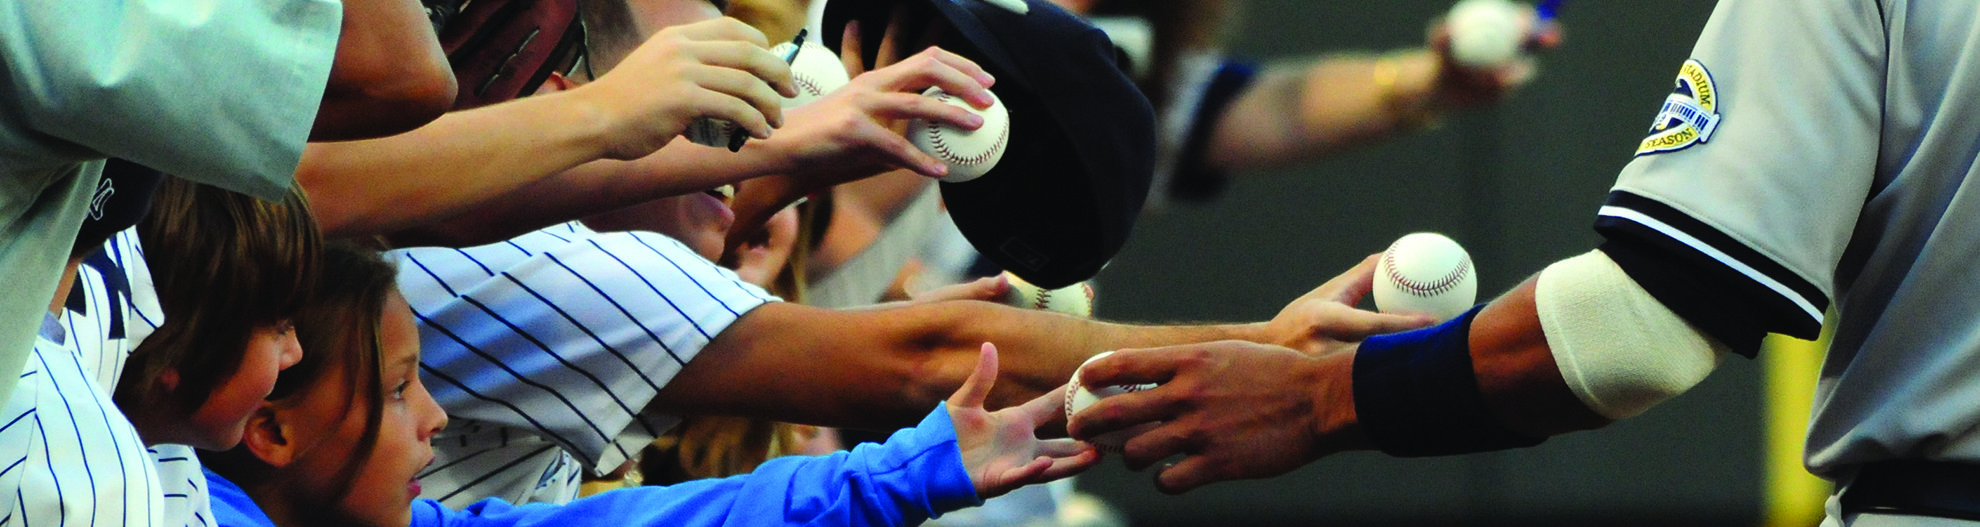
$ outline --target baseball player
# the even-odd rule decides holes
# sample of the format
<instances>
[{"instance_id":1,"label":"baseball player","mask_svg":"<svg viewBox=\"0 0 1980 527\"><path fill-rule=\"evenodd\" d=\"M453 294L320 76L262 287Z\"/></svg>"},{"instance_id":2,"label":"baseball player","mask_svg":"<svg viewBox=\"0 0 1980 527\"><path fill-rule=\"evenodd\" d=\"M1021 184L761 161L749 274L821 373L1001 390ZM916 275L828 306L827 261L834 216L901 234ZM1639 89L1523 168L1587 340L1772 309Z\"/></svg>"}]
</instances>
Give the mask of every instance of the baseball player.
<instances>
[{"instance_id":1,"label":"baseball player","mask_svg":"<svg viewBox=\"0 0 1980 527\"><path fill-rule=\"evenodd\" d=\"M1962 103L1980 47L1980 13L1963 6L1917 2L1731 0L1719 3L1640 146L1599 213L1596 228L1607 240L1595 251L1554 264L1498 300L1435 328L1338 345L1356 352L1315 356L1244 346L1126 352L1088 367L1087 385L1165 381L1161 388L1106 400L1071 420L1073 435L1086 438L1145 420L1169 423L1127 443L1127 460L1139 466L1181 451L1192 455L1158 476L1159 487L1179 492L1215 481L1276 475L1339 449L1374 448L1402 456L1450 454L1533 445L1550 435L1597 427L1641 412L1701 381L1727 353L1752 356L1765 332L1813 339L1833 301L1835 336L1819 384L1806 451L1808 468L1839 483L1826 525L1931 525L1972 523L1980 495L1979 409L1973 406L1980 285L1966 270L1980 244L1964 227L1980 220L1980 206L1962 197L1974 184L1980 107ZM1317 408L1286 419L1248 420L1301 402Z\"/></svg>"}]
</instances>

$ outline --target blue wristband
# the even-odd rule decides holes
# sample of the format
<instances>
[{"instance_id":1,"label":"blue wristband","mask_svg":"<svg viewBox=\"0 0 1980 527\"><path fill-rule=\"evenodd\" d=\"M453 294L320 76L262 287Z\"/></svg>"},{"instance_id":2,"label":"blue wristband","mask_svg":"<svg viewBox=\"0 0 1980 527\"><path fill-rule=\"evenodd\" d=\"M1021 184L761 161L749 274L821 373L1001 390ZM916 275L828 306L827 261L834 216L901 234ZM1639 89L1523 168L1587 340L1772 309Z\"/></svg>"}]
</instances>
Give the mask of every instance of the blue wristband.
<instances>
[{"instance_id":1,"label":"blue wristband","mask_svg":"<svg viewBox=\"0 0 1980 527\"><path fill-rule=\"evenodd\" d=\"M1353 395L1359 424L1381 451L1399 457L1439 456L1526 447L1539 444L1545 439L1527 437L1508 430L1488 411L1478 387L1468 347L1469 326L1481 308L1476 308L1435 327L1368 338L1360 344L1353 367Z\"/></svg>"}]
</instances>

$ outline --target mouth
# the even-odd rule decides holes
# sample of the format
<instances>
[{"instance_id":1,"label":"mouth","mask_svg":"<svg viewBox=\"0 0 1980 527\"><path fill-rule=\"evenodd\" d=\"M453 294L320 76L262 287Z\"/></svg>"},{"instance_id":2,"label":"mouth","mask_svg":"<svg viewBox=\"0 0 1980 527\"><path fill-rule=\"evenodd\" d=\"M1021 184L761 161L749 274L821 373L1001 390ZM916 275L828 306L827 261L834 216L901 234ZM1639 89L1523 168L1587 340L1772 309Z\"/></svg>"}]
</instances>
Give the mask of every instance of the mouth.
<instances>
[{"instance_id":1,"label":"mouth","mask_svg":"<svg viewBox=\"0 0 1980 527\"><path fill-rule=\"evenodd\" d=\"M407 487L410 496L415 499L419 497L423 491L423 487L417 474L426 470L426 468L430 467L435 460L430 454L428 460L420 465L420 469L415 471L415 475L408 480Z\"/></svg>"},{"instance_id":2,"label":"mouth","mask_svg":"<svg viewBox=\"0 0 1980 527\"><path fill-rule=\"evenodd\" d=\"M733 184L727 184L703 192L726 203L734 200L735 188Z\"/></svg>"},{"instance_id":3,"label":"mouth","mask_svg":"<svg viewBox=\"0 0 1980 527\"><path fill-rule=\"evenodd\" d=\"M699 198L705 201L704 206L714 214L716 218L717 226L721 231L726 232L734 222L735 213L731 206L735 188L731 185L726 185L702 192Z\"/></svg>"}]
</instances>

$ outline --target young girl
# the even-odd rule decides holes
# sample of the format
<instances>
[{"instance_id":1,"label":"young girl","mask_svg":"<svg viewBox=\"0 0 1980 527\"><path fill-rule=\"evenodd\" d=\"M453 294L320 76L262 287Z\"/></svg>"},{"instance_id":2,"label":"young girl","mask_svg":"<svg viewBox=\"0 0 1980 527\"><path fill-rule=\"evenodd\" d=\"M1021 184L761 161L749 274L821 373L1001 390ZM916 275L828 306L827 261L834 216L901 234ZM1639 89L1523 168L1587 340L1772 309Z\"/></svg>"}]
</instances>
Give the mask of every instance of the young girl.
<instances>
[{"instance_id":1,"label":"young girl","mask_svg":"<svg viewBox=\"0 0 1980 527\"><path fill-rule=\"evenodd\" d=\"M297 527L352 524L376 527L451 525L589 524L598 525L911 525L1024 485L1066 477L1096 463L1099 455L1089 446L1069 440L1038 440L1033 430L1062 410L1050 394L1018 407L992 413L981 408L997 368L995 348L985 343L976 372L953 397L915 428L898 433L886 443L821 457L791 457L769 461L750 475L670 486L615 490L563 505L533 504L518 507L493 499L456 512L429 500L414 500L420 486L413 476L432 459L429 441L447 419L419 382L418 335L409 309L391 284L396 271L368 251L341 245L327 248L319 296L299 316L304 359L281 377L269 399L249 420L241 447L207 457L214 511L220 525Z\"/></svg>"}]
</instances>

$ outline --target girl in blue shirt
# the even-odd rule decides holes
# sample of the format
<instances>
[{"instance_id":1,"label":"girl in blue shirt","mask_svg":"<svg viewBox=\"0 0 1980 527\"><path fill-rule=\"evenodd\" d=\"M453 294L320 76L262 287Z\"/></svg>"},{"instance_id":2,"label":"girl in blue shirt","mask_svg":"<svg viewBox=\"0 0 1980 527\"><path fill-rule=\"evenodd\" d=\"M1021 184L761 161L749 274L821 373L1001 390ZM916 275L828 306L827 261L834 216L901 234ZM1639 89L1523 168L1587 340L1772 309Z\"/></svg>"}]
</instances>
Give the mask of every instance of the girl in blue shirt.
<instances>
[{"instance_id":1,"label":"girl in blue shirt","mask_svg":"<svg viewBox=\"0 0 1980 527\"><path fill-rule=\"evenodd\" d=\"M1017 407L989 413L982 406L997 373L996 348L986 343L975 372L952 397L914 428L899 432L882 445L869 445L827 456L781 458L767 462L749 475L670 486L616 490L563 505L535 504L516 506L491 498L457 512L430 500L415 500L420 486L414 475L433 460L429 439L445 426L446 416L420 383L417 330L410 310L392 285L396 270L368 250L335 244L327 249L318 294L299 317L298 337L305 352L302 361L284 373L266 402L250 419L240 448L206 456L214 513L220 525L227 527L349 525L376 527L538 525L684 526L803 525L914 525L947 511L968 507L1021 486L1067 477L1093 465L1100 457L1091 446L1067 439L1038 440L1033 430L1062 411L1059 399L1049 394Z\"/></svg>"}]
</instances>

